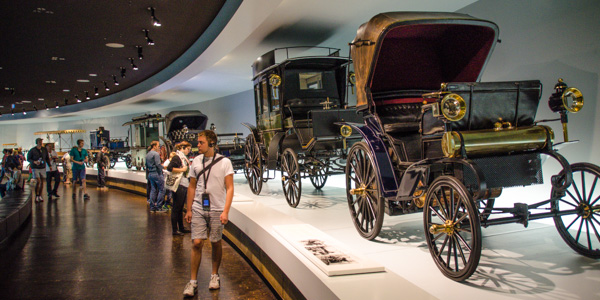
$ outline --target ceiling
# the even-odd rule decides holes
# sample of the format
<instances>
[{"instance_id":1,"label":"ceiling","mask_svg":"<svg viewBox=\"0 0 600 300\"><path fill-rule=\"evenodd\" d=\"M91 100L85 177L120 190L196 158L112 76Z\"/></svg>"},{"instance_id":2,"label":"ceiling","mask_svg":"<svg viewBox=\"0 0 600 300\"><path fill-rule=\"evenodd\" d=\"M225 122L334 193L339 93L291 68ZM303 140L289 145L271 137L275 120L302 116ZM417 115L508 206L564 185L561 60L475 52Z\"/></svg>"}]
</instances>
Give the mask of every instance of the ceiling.
<instances>
[{"instance_id":1,"label":"ceiling","mask_svg":"<svg viewBox=\"0 0 600 300\"><path fill-rule=\"evenodd\" d=\"M93 1L74 0L68 1L53 1L31 0L10 6L4 5L0 11L0 25L4 42L1 47L0 66L0 123L22 123L81 119L86 118L141 113L215 99L250 89L251 65L255 58L275 47L306 45L317 45L342 48L342 55L348 54L347 45L353 38L359 25L367 21L375 14L386 11L455 11L476 1L472 0L445 1L440 0L404 1L374 0L370 1L356 0L321 1L315 0L249 0ZM153 26L150 7L154 9L155 16L161 23L160 27ZM108 43L122 44L122 48L109 48ZM144 29L155 44L149 46ZM143 59L138 58L140 46ZM139 70L133 70L134 63Z\"/></svg>"}]
</instances>

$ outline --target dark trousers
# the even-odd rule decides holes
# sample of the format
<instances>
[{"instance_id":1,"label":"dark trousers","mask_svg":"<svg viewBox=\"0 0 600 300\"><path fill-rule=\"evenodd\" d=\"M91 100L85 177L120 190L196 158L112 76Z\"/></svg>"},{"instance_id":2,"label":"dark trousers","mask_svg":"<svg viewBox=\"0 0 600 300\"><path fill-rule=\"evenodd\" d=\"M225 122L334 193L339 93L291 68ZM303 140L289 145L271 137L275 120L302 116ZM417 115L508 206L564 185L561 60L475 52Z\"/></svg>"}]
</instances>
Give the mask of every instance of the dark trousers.
<instances>
[{"instance_id":1,"label":"dark trousers","mask_svg":"<svg viewBox=\"0 0 600 300\"><path fill-rule=\"evenodd\" d=\"M60 175L58 171L47 171L46 174L47 191L48 195L52 195L57 193L58 188L60 181ZM53 190L51 187L53 178L54 180L54 186Z\"/></svg>"},{"instance_id":2,"label":"dark trousers","mask_svg":"<svg viewBox=\"0 0 600 300\"><path fill-rule=\"evenodd\" d=\"M98 174L97 178L98 186L100 187L104 187L105 185L105 179L106 175L105 168L103 167L99 167L98 170Z\"/></svg>"},{"instance_id":3,"label":"dark trousers","mask_svg":"<svg viewBox=\"0 0 600 300\"><path fill-rule=\"evenodd\" d=\"M183 220L183 214L182 214L185 201L186 201L188 188L181 185L180 184L173 197L173 204L171 214L171 218L172 228L173 232L180 231L184 229Z\"/></svg>"}]
</instances>

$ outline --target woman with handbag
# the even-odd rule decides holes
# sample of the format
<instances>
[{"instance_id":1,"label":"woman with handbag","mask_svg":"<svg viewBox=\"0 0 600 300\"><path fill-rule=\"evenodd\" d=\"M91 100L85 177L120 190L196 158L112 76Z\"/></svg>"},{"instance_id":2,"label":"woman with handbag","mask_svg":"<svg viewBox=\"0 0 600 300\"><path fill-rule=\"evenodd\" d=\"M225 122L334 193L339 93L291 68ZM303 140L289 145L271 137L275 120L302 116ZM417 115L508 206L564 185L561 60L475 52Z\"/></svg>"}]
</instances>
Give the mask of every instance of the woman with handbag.
<instances>
[{"instance_id":1,"label":"woman with handbag","mask_svg":"<svg viewBox=\"0 0 600 300\"><path fill-rule=\"evenodd\" d=\"M184 141L176 144L177 154L171 160L167 168L170 173L166 178L166 188L175 192L173 199L173 205L171 213L171 218L173 234L175 236L191 232L183 227L183 207L187 197L187 191L189 184L188 176L190 163L187 156L191 150L191 143Z\"/></svg>"}]
</instances>

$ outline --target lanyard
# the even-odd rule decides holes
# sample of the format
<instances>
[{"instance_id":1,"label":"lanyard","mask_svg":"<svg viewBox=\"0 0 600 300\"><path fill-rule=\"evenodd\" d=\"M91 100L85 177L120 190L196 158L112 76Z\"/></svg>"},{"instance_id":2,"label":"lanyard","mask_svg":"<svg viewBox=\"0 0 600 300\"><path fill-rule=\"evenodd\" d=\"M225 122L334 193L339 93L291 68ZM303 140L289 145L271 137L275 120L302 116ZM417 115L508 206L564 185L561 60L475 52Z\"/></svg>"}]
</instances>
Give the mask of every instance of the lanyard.
<instances>
[{"instance_id":1,"label":"lanyard","mask_svg":"<svg viewBox=\"0 0 600 300\"><path fill-rule=\"evenodd\" d=\"M207 190L207 182L209 178L210 174L212 168L211 167L208 171L203 173L204 185L204 189L206 193ZM202 160L203 169L204 171L205 167L204 156ZM211 165L214 160L216 155L214 155L212 159L211 163ZM209 165L210 167L210 164Z\"/></svg>"}]
</instances>

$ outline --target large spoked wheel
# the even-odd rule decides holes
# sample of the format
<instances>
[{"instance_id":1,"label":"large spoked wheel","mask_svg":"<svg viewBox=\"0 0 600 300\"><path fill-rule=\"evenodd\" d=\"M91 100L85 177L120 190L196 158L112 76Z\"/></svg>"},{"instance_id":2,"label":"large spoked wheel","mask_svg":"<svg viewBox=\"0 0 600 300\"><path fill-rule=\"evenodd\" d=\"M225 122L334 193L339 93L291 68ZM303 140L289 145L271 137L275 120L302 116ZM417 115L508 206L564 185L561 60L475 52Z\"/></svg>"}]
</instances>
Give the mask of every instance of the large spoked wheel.
<instances>
[{"instance_id":1,"label":"large spoked wheel","mask_svg":"<svg viewBox=\"0 0 600 300\"><path fill-rule=\"evenodd\" d=\"M244 148L245 162L245 175L248 181L250 188L253 193L257 195L261 192L262 188L263 178L263 169L262 158L259 146L256 141L253 134L250 134L246 139L245 150Z\"/></svg>"},{"instance_id":2,"label":"large spoked wheel","mask_svg":"<svg viewBox=\"0 0 600 300\"><path fill-rule=\"evenodd\" d=\"M362 237L369 240L373 240L380 232L382 227L384 216L384 200L380 193L380 184L378 180L377 172L372 155L367 146L364 142L358 142L351 147L347 161L345 170L346 176L346 185L347 197L350 213L356 229Z\"/></svg>"},{"instance_id":3,"label":"large spoked wheel","mask_svg":"<svg viewBox=\"0 0 600 300\"><path fill-rule=\"evenodd\" d=\"M569 246L579 254L595 259L600 258L600 185L599 181L600 173L600 167L587 163L577 163L572 165L573 182L570 187L566 190L564 195L557 200L552 202L552 210L558 214L554 219L555 225L560 235ZM558 193L553 187L551 195L557 195ZM564 181L564 174L559 174L562 178Z\"/></svg>"},{"instance_id":4,"label":"large spoked wheel","mask_svg":"<svg viewBox=\"0 0 600 300\"><path fill-rule=\"evenodd\" d=\"M437 266L446 277L456 281L463 281L474 273L480 260L482 244L481 239L481 229L477 209L470 194L459 180L450 176L439 176L432 184L428 190L424 208L424 229L429 250Z\"/></svg>"},{"instance_id":5,"label":"large spoked wheel","mask_svg":"<svg viewBox=\"0 0 600 300\"><path fill-rule=\"evenodd\" d=\"M131 169L133 166L131 155L132 154L127 154L125 157L126 168Z\"/></svg>"},{"instance_id":6,"label":"large spoked wheel","mask_svg":"<svg viewBox=\"0 0 600 300\"><path fill-rule=\"evenodd\" d=\"M312 184L315 188L319 190L323 188L327 180L328 176L327 172L328 172L329 168L328 161L323 162L319 161L315 161L314 164L312 163L307 166L311 169L311 173L310 180Z\"/></svg>"},{"instance_id":7,"label":"large spoked wheel","mask_svg":"<svg viewBox=\"0 0 600 300\"><path fill-rule=\"evenodd\" d=\"M110 163L110 167L109 168L113 169L115 166L118 160L118 155L116 154L110 153L109 156Z\"/></svg>"},{"instance_id":8,"label":"large spoked wheel","mask_svg":"<svg viewBox=\"0 0 600 300\"><path fill-rule=\"evenodd\" d=\"M290 148L286 148L283 152L281 156L281 173L282 185L285 197L288 203L292 207L297 207L300 201L302 188L301 183L301 176L300 167L298 161L298 157L296 153Z\"/></svg>"}]
</instances>

